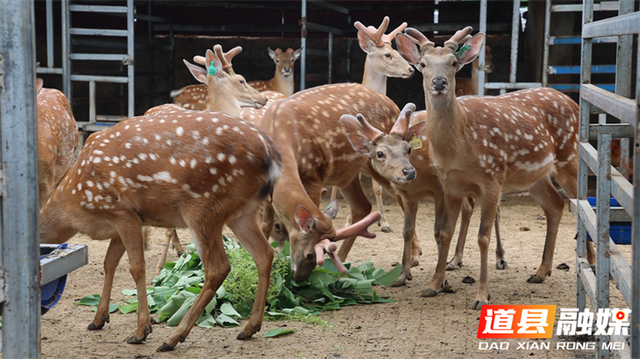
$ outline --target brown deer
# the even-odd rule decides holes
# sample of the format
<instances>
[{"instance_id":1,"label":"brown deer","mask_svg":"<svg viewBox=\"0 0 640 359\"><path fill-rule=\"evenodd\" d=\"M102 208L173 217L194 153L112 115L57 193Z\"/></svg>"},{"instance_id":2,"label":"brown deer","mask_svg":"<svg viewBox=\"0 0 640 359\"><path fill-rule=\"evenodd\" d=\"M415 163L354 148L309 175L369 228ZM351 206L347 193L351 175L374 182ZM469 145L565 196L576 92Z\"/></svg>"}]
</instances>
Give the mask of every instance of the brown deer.
<instances>
[{"instance_id":1,"label":"brown deer","mask_svg":"<svg viewBox=\"0 0 640 359\"><path fill-rule=\"evenodd\" d=\"M359 21L354 22L354 27L359 30L357 34L359 44L362 50L367 54L365 62L362 84L384 95L386 95L388 77L402 78L410 78L414 72L413 68L396 50L392 48L391 43L397 33L405 29L407 25L406 22L402 24L388 34L385 34L390 21L389 17L385 16L381 25L377 28L372 26L366 27ZM372 185L376 200L378 210L383 214L379 224L383 232L392 232L385 215L384 204L382 198L382 186L372 180ZM335 199L337 194L337 187L333 187L331 199Z\"/></svg>"},{"instance_id":2,"label":"brown deer","mask_svg":"<svg viewBox=\"0 0 640 359\"><path fill-rule=\"evenodd\" d=\"M492 225L501 193L528 190L544 210L547 220L547 232L542 262L536 273L527 282L540 283L551 273L554 247L565 202L553 186L550 177L551 173L570 198L576 198L578 105L567 96L553 89L543 88L523 90L496 97L465 97L457 99L455 95L455 72L475 59L486 37L481 33L473 37L458 51L458 42L467 38L472 29L468 27L459 31L441 47L437 47L420 32L411 28L405 30L406 34L398 34L396 39L400 53L423 73L426 108L426 130L429 135L429 152L431 161L444 188L446 208L438 240L438 261L435 274L423 296L431 297L448 287L444 277L449 246L463 199L467 197L479 198L481 206L481 221L478 239L481 256L479 288L472 308L478 309L489 301L487 254Z\"/></svg>"},{"instance_id":3,"label":"brown deer","mask_svg":"<svg viewBox=\"0 0 640 359\"><path fill-rule=\"evenodd\" d=\"M39 198L40 208L43 207L72 164L78 143L78 128L67 97L60 91L56 89L43 88L43 80L39 78L36 80L37 110L38 154Z\"/></svg>"},{"instance_id":4,"label":"brown deer","mask_svg":"<svg viewBox=\"0 0 640 359\"><path fill-rule=\"evenodd\" d=\"M139 299L138 322L136 332L127 342L134 344L143 342L152 330L147 301L141 225L171 228L188 227L194 234L196 247L205 268L205 282L201 292L190 310L173 333L158 350L170 350L184 340L230 270L221 235L223 225L228 225L255 260L259 275L259 283L251 318L237 339L247 339L260 329L270 277L273 250L260 230L258 212L263 199L269 195L281 171L280 156L271 139L261 130L248 122L222 113L184 110L175 105L162 105L149 115L131 118L90 136L76 162L41 212L41 243L63 243L79 231L97 240L111 239L105 260L105 281L98 310L89 330L101 329L109 319L108 307L115 270L122 255L127 252ZM215 60L209 50L206 57L208 64Z\"/></svg>"},{"instance_id":5,"label":"brown deer","mask_svg":"<svg viewBox=\"0 0 640 359\"><path fill-rule=\"evenodd\" d=\"M485 46L485 63L480 67L480 61L477 57L471 64L471 78L464 78L456 77L456 87L455 92L457 97L469 95L478 95L478 75L479 71L483 71L486 74L492 73L494 69L494 65L492 59L491 49L489 46ZM488 95L488 90L484 89L483 95ZM488 81L488 76L485 74L485 81Z\"/></svg>"},{"instance_id":6,"label":"brown deer","mask_svg":"<svg viewBox=\"0 0 640 359\"><path fill-rule=\"evenodd\" d=\"M276 91L281 93L288 97L294 93L294 63L300 56L302 49L292 50L294 49L289 48L284 52L279 48L274 51L270 48L268 48L269 55L276 65L274 76L272 79L265 81L252 81L248 84L259 91Z\"/></svg>"},{"instance_id":7,"label":"brown deer","mask_svg":"<svg viewBox=\"0 0 640 359\"><path fill-rule=\"evenodd\" d=\"M349 204L354 223L371 212L371 205L363 191L359 178L359 171L369 166L367 157L352 150L349 145L346 128L339 120L343 113L363 113L372 120L372 124L388 131L392 128L399 110L392 100L360 84L333 84L316 87L299 92L286 99L278 101L264 114L259 126L272 137L282 155L283 175L274 188L273 207L289 232L291 247L293 278L298 281L306 279L318 262L314 247L323 237L336 231L331 221L318 207L323 185L338 186ZM352 236L341 245L338 255L344 262L356 236ZM414 257L419 257L419 244L413 242ZM265 228L267 236L274 224L270 221ZM273 217L266 216L272 221Z\"/></svg>"}]
</instances>

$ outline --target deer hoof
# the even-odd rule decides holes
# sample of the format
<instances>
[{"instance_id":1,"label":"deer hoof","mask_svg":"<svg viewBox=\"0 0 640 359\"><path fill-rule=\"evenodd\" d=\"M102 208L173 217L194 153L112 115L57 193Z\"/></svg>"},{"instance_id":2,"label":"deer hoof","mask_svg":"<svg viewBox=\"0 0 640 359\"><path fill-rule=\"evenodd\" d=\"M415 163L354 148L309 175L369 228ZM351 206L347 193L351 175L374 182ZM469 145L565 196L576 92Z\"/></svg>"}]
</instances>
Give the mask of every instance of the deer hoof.
<instances>
[{"instance_id":1,"label":"deer hoof","mask_svg":"<svg viewBox=\"0 0 640 359\"><path fill-rule=\"evenodd\" d=\"M437 296L438 292L432 289L433 288L428 288L420 295L423 297L433 297Z\"/></svg>"},{"instance_id":2,"label":"deer hoof","mask_svg":"<svg viewBox=\"0 0 640 359\"><path fill-rule=\"evenodd\" d=\"M533 275L529 277L527 281L529 283L542 283L544 282L544 278L537 275Z\"/></svg>"},{"instance_id":3,"label":"deer hoof","mask_svg":"<svg viewBox=\"0 0 640 359\"><path fill-rule=\"evenodd\" d=\"M390 286L393 287L400 287L406 285L406 276L402 275L400 275L400 277Z\"/></svg>"},{"instance_id":4,"label":"deer hoof","mask_svg":"<svg viewBox=\"0 0 640 359\"><path fill-rule=\"evenodd\" d=\"M92 331L95 330L100 330L104 327L104 323L99 325L97 325L92 322L92 323L89 324L87 329Z\"/></svg>"},{"instance_id":5,"label":"deer hoof","mask_svg":"<svg viewBox=\"0 0 640 359\"><path fill-rule=\"evenodd\" d=\"M164 343L159 347L157 348L157 352L165 352L172 351L174 348L175 347L168 344L166 342L162 342Z\"/></svg>"},{"instance_id":6,"label":"deer hoof","mask_svg":"<svg viewBox=\"0 0 640 359\"><path fill-rule=\"evenodd\" d=\"M448 263L447 262L446 271L449 271L456 270L462 266L462 262L458 262L458 264L457 265L455 261L452 261Z\"/></svg>"},{"instance_id":7,"label":"deer hoof","mask_svg":"<svg viewBox=\"0 0 640 359\"><path fill-rule=\"evenodd\" d=\"M507 269L508 265L506 260L497 260L496 263L496 269L500 270L504 270Z\"/></svg>"},{"instance_id":8,"label":"deer hoof","mask_svg":"<svg viewBox=\"0 0 640 359\"><path fill-rule=\"evenodd\" d=\"M420 262L419 263L419 259L415 258L411 258L410 262L410 266L413 267L414 267L418 266Z\"/></svg>"},{"instance_id":9,"label":"deer hoof","mask_svg":"<svg viewBox=\"0 0 640 359\"><path fill-rule=\"evenodd\" d=\"M449 293L455 293L455 290L449 285L447 280L445 280L441 286L440 291L440 292Z\"/></svg>"},{"instance_id":10,"label":"deer hoof","mask_svg":"<svg viewBox=\"0 0 640 359\"><path fill-rule=\"evenodd\" d=\"M239 340L247 340L251 338L252 336L252 334L247 335L244 331L242 331L237 335L236 339Z\"/></svg>"},{"instance_id":11,"label":"deer hoof","mask_svg":"<svg viewBox=\"0 0 640 359\"><path fill-rule=\"evenodd\" d=\"M382 226L381 231L385 233L392 233L392 229L388 226Z\"/></svg>"},{"instance_id":12,"label":"deer hoof","mask_svg":"<svg viewBox=\"0 0 640 359\"><path fill-rule=\"evenodd\" d=\"M476 300L475 299L472 309L477 310L481 310L482 306L488 303L484 302L486 301Z\"/></svg>"},{"instance_id":13,"label":"deer hoof","mask_svg":"<svg viewBox=\"0 0 640 359\"><path fill-rule=\"evenodd\" d=\"M142 344L146 339L146 334L144 337L140 338L139 339L136 335L132 335L127 341L128 344Z\"/></svg>"}]
</instances>

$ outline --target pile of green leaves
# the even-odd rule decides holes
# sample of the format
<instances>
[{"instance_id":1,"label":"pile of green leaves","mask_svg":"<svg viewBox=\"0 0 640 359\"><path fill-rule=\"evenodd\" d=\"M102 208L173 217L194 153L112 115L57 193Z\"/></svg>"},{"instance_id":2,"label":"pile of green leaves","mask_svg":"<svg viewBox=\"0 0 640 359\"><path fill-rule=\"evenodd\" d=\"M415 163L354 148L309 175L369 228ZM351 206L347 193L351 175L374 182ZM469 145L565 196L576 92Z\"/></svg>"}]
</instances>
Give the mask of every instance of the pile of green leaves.
<instances>
[{"instance_id":1,"label":"pile of green leaves","mask_svg":"<svg viewBox=\"0 0 640 359\"><path fill-rule=\"evenodd\" d=\"M325 310L338 310L341 306L389 302L394 300L381 297L372 287L378 284L389 286L398 278L401 270L399 265L389 272L375 268L370 261L361 264L345 263L349 274L340 274L330 260L313 271L307 281L297 283L293 280L290 266L289 247L288 241L283 251L275 253L271 275L271 285L268 292L265 315L268 319L295 319L313 322L316 315ZM219 325L226 327L238 325L238 319L250 317L258 282L258 274L256 265L251 256L243 247L224 237L225 247L231 266L231 271L197 322L197 326L208 327ZM177 325L191 306L202 289L204 282L204 269L200 259L191 245L190 253L182 255L176 262L167 262L161 272L152 282L152 287L147 289L147 297L150 311L158 314L157 321L166 321L169 326ZM111 304L110 311L118 310L123 313L129 313L137 310L138 304L137 298L132 298L123 305ZM83 297L78 304L97 305L99 295ZM136 296L136 290L125 290L122 294Z\"/></svg>"}]
</instances>

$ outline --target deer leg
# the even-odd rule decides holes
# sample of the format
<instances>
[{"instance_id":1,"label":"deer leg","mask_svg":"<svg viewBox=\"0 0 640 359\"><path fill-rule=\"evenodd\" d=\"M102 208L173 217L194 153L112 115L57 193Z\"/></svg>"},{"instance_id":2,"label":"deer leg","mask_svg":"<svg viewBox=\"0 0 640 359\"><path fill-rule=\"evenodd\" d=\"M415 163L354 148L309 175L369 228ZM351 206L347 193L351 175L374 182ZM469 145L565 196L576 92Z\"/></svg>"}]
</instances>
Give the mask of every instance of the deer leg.
<instances>
[{"instance_id":1,"label":"deer leg","mask_svg":"<svg viewBox=\"0 0 640 359\"><path fill-rule=\"evenodd\" d=\"M141 344L152 331L147 298L145 271L146 266L145 264L143 243L142 238L142 227L138 218L133 217L129 218L121 218L116 221L115 225L128 256L130 264L130 272L136 284L138 303L138 319L137 328L135 334L126 341L130 344Z\"/></svg>"},{"instance_id":2,"label":"deer leg","mask_svg":"<svg viewBox=\"0 0 640 359\"><path fill-rule=\"evenodd\" d=\"M543 209L547 220L547 230L542 262L538 268L537 272L528 279L527 282L534 283L542 283L546 277L551 275L553 258L558 230L564 207L564 201L558 193L552 183L548 176L536 182L529 190L532 196Z\"/></svg>"},{"instance_id":3,"label":"deer leg","mask_svg":"<svg viewBox=\"0 0 640 359\"><path fill-rule=\"evenodd\" d=\"M184 341L207 305L212 299L220 286L230 271L230 264L226 255L222 239L222 231L223 223L210 216L206 216L209 218L202 218L196 223L193 222L189 223L189 227L195 235L194 241L198 244L196 247L201 258L205 273L205 280L201 292L196 298L193 304L178 326L161 346L156 350L160 352L171 351L178 343ZM209 227L204 224L211 224Z\"/></svg>"},{"instance_id":4,"label":"deer leg","mask_svg":"<svg viewBox=\"0 0 640 359\"><path fill-rule=\"evenodd\" d=\"M378 224L381 225L381 231L385 233L390 233L392 231L386 218L382 196L383 189L381 185L377 183L373 178L371 181L372 183L373 191L375 195L377 207L380 212L382 216Z\"/></svg>"},{"instance_id":5,"label":"deer leg","mask_svg":"<svg viewBox=\"0 0 640 359\"><path fill-rule=\"evenodd\" d=\"M165 229L165 239L164 246L162 246L161 253L157 263L156 269L154 273L154 277L159 275L163 267L167 260L167 256L169 245L175 232L175 229ZM143 229L143 235L145 232ZM145 248L146 246L146 240L145 242ZM177 232L176 235L177 238Z\"/></svg>"},{"instance_id":6,"label":"deer leg","mask_svg":"<svg viewBox=\"0 0 640 359\"><path fill-rule=\"evenodd\" d=\"M462 262L465 243L468 230L475 203L472 198L465 198L462 203L462 213L460 229L454 256L447 264L446 270L454 270L462 266Z\"/></svg>"},{"instance_id":7,"label":"deer leg","mask_svg":"<svg viewBox=\"0 0 640 359\"><path fill-rule=\"evenodd\" d=\"M403 200L404 216L404 223L403 232L404 244L402 262L402 271L399 277L392 285L394 287L402 286L406 284L406 280L412 280L411 268L412 250L415 233L415 228L418 206L418 202L410 202L406 200Z\"/></svg>"},{"instance_id":8,"label":"deer leg","mask_svg":"<svg viewBox=\"0 0 640 359\"><path fill-rule=\"evenodd\" d=\"M503 246L499 229L500 217L500 205L498 205L494 222L496 237L496 269L501 270L507 269L507 264L506 253Z\"/></svg>"},{"instance_id":9,"label":"deer leg","mask_svg":"<svg viewBox=\"0 0 640 359\"><path fill-rule=\"evenodd\" d=\"M488 283L488 249L490 244L491 232L495 219L500 196L500 190L498 188L492 191L491 189L486 190L482 197L481 208L481 219L478 237L478 245L480 250L481 260L479 283L475 301L472 308L475 310L480 310L483 304L487 304L490 298ZM497 195L492 194L497 192Z\"/></svg>"},{"instance_id":10,"label":"deer leg","mask_svg":"<svg viewBox=\"0 0 640 359\"><path fill-rule=\"evenodd\" d=\"M451 292L451 288L445 280L445 275L448 253L452 237L454 233L457 220L462 204L462 199L448 196L434 195L436 214L436 218L434 228L434 235L437 243L438 255L436 270L428 287L420 296L431 297L435 296L440 292Z\"/></svg>"},{"instance_id":11,"label":"deer leg","mask_svg":"<svg viewBox=\"0 0 640 359\"><path fill-rule=\"evenodd\" d=\"M357 176L343 188L340 189L343 196L349 204L352 217L352 223L355 223L370 213L372 207L363 190L362 185L358 176ZM346 261L347 256L357 236L353 236L344 240L339 249L338 255L342 262Z\"/></svg>"},{"instance_id":12,"label":"deer leg","mask_svg":"<svg viewBox=\"0 0 640 359\"><path fill-rule=\"evenodd\" d=\"M275 212L272 204L269 200L264 200L262 204L262 214L261 229L263 233L266 238L270 238L272 229L274 228Z\"/></svg>"},{"instance_id":13,"label":"deer leg","mask_svg":"<svg viewBox=\"0 0 640 359\"><path fill-rule=\"evenodd\" d=\"M124 253L125 248L119 236L116 236L111 239L104 261L104 267L105 277L99 304L93 322L88 326L88 330L99 330L103 328L105 323L109 322L110 315L109 310L110 298L115 272L121 258Z\"/></svg>"},{"instance_id":14,"label":"deer leg","mask_svg":"<svg viewBox=\"0 0 640 359\"><path fill-rule=\"evenodd\" d=\"M242 331L238 334L237 339L242 340L249 339L252 335L260 330L262 322L268 290L270 285L270 276L274 253L268 242L260 230L257 224L257 218L255 213L245 213L244 215L227 223L228 225L237 236L238 240L251 255L255 262L258 270L258 285L250 319Z\"/></svg>"}]
</instances>

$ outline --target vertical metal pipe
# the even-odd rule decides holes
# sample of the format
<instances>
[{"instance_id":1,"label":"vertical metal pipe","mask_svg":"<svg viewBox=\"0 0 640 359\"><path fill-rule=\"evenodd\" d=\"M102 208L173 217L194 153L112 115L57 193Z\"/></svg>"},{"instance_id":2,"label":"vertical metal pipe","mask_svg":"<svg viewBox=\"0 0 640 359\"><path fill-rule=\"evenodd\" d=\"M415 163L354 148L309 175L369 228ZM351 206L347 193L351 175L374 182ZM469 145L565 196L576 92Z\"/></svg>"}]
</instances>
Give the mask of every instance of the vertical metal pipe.
<instances>
[{"instance_id":1,"label":"vertical metal pipe","mask_svg":"<svg viewBox=\"0 0 640 359\"><path fill-rule=\"evenodd\" d=\"M609 299L610 291L609 285L610 271L609 248L610 218L610 208L611 186L610 176L611 170L611 134L598 134L598 141L597 199L596 211L597 219L597 239L593 239L596 246L596 294L597 308L608 308L610 303ZM602 348L602 344L609 341L611 337L604 335L598 335L596 338L596 345L598 353L597 358L609 358L609 351Z\"/></svg>"},{"instance_id":2,"label":"vertical metal pipe","mask_svg":"<svg viewBox=\"0 0 640 359\"><path fill-rule=\"evenodd\" d=\"M542 72L541 71L542 78L542 86L544 87L548 86L548 75L547 71L549 64L550 42L550 32L551 10L551 0L545 0L545 11L544 34L544 42L543 53Z\"/></svg>"},{"instance_id":3,"label":"vertical metal pipe","mask_svg":"<svg viewBox=\"0 0 640 359\"><path fill-rule=\"evenodd\" d=\"M480 11L479 28L479 32L486 33L487 7L487 0L480 0ZM478 73L478 82L477 95L484 95L485 72L481 70ZM486 40L480 52L479 56L479 62L481 66L481 69L484 68L486 57Z\"/></svg>"},{"instance_id":4,"label":"vertical metal pipe","mask_svg":"<svg viewBox=\"0 0 640 359\"><path fill-rule=\"evenodd\" d=\"M633 35L618 36L616 64L615 92L621 96L630 97L631 95L632 65ZM628 178L629 174L628 168L629 160L629 147L630 143L629 139L622 139L620 142L620 167L622 175ZM621 0L619 3L619 10L618 15L622 15L630 13L634 11L634 0Z\"/></svg>"},{"instance_id":5,"label":"vertical metal pipe","mask_svg":"<svg viewBox=\"0 0 640 359\"><path fill-rule=\"evenodd\" d=\"M134 18L133 14L134 8L133 0L127 0L127 29L128 33L127 38L127 51L129 58L131 61L128 65L128 117L134 117L135 101L135 90L134 81L135 71L134 36Z\"/></svg>"},{"instance_id":6,"label":"vertical metal pipe","mask_svg":"<svg viewBox=\"0 0 640 359\"><path fill-rule=\"evenodd\" d=\"M631 358L640 358L640 272L637 268L640 268L640 170L640 147L636 145L640 143L640 121L637 117L636 122L636 130L634 152L634 158L633 175L634 187L633 191L634 199L634 216L632 224L632 267L637 269L632 271L632 280L631 329ZM636 103L640 103L640 76L636 75ZM636 61L636 74L640 74L640 61ZM640 45L640 37L636 46Z\"/></svg>"},{"instance_id":7,"label":"vertical metal pipe","mask_svg":"<svg viewBox=\"0 0 640 359\"><path fill-rule=\"evenodd\" d=\"M327 83L330 84L332 83L332 75L333 47L333 33L329 31L328 36L328 79Z\"/></svg>"},{"instance_id":8,"label":"vertical metal pipe","mask_svg":"<svg viewBox=\"0 0 640 359\"><path fill-rule=\"evenodd\" d=\"M519 12L520 4L520 0L513 0L513 5L512 28L511 38L510 77L510 82L515 83L517 79L517 67L519 34L520 24L519 26L520 19Z\"/></svg>"},{"instance_id":9,"label":"vertical metal pipe","mask_svg":"<svg viewBox=\"0 0 640 359\"><path fill-rule=\"evenodd\" d=\"M62 50L62 76L63 92L68 98L73 109L72 87L70 77L70 67L71 67L69 55L71 51L70 33L69 31L71 18L71 14L69 11L69 0L61 0L61 28Z\"/></svg>"},{"instance_id":10,"label":"vertical metal pipe","mask_svg":"<svg viewBox=\"0 0 640 359\"><path fill-rule=\"evenodd\" d=\"M307 35L306 23L307 15L307 4L306 0L301 0L301 22L300 20L301 28L301 50L300 65L300 91L305 90L306 66L306 53L307 45L306 41Z\"/></svg>"},{"instance_id":11,"label":"vertical metal pipe","mask_svg":"<svg viewBox=\"0 0 640 359\"><path fill-rule=\"evenodd\" d=\"M2 358L39 358L40 324L39 255L39 215L37 134L35 92L35 56L34 1L0 0L0 74L0 129L0 159L2 167L2 189L0 219L0 266L4 280L4 304L2 308Z\"/></svg>"},{"instance_id":12,"label":"vertical metal pipe","mask_svg":"<svg viewBox=\"0 0 640 359\"><path fill-rule=\"evenodd\" d=\"M47 68L54 68L54 52L53 35L54 37L53 30L53 17L52 0L46 0L46 12L47 44Z\"/></svg>"},{"instance_id":13,"label":"vertical metal pipe","mask_svg":"<svg viewBox=\"0 0 640 359\"><path fill-rule=\"evenodd\" d=\"M347 78L350 83L351 80L351 51L352 41L351 37L347 37L347 58L346 62L347 72ZM351 17L350 13L347 17L347 20L348 24L351 24Z\"/></svg>"},{"instance_id":14,"label":"vertical metal pipe","mask_svg":"<svg viewBox=\"0 0 640 359\"><path fill-rule=\"evenodd\" d=\"M95 123L96 121L96 93L95 84L96 84L95 80L90 80L89 83L89 122L91 123Z\"/></svg>"}]
</instances>

